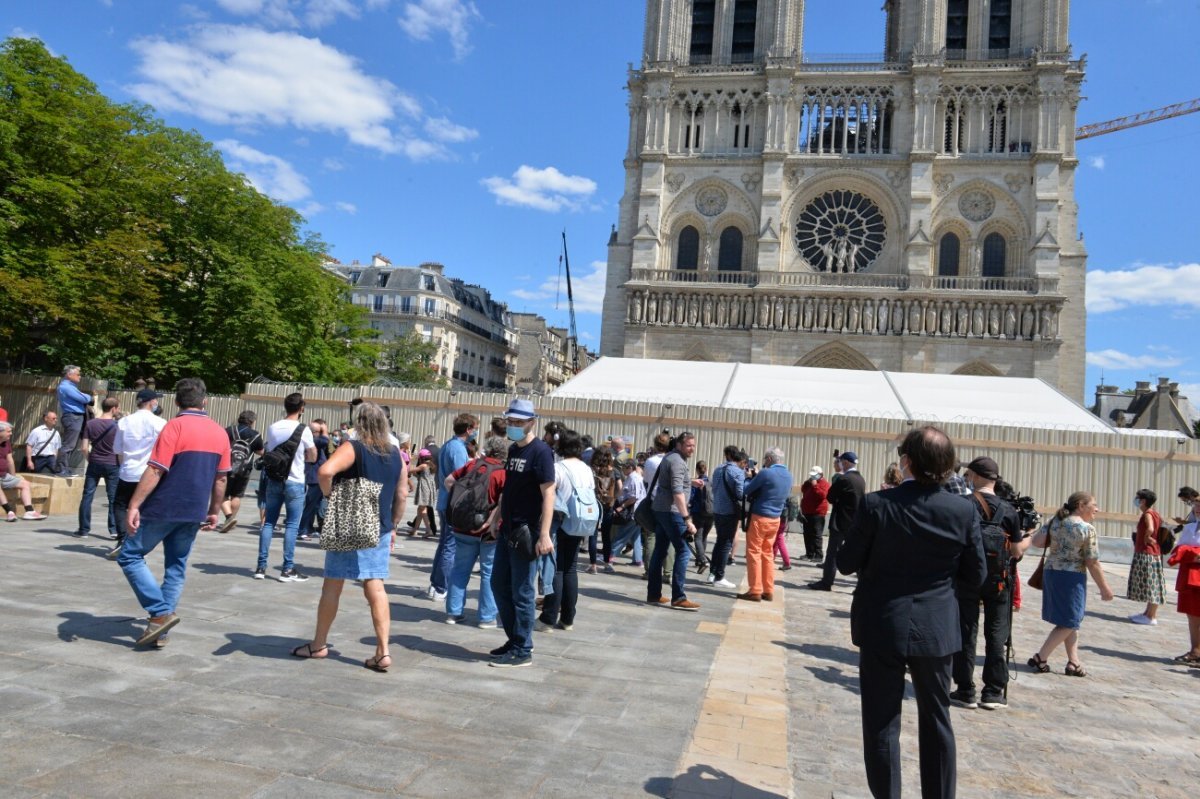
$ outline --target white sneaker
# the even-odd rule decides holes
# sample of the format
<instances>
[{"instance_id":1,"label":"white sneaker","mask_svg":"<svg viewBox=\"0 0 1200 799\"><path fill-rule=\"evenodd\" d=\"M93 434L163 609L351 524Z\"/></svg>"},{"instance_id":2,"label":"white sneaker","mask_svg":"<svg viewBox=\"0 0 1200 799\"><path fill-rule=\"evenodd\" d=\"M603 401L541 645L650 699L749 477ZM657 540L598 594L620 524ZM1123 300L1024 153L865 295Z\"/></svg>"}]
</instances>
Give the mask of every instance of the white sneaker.
<instances>
[{"instance_id":1,"label":"white sneaker","mask_svg":"<svg viewBox=\"0 0 1200 799\"><path fill-rule=\"evenodd\" d=\"M707 583L712 584L713 584L717 581L715 577L711 572L707 577L706 579Z\"/></svg>"},{"instance_id":2,"label":"white sneaker","mask_svg":"<svg viewBox=\"0 0 1200 799\"><path fill-rule=\"evenodd\" d=\"M436 602L441 602L445 600L447 596L447 592L436 590L438 589L431 589L432 593L431 595L431 599Z\"/></svg>"},{"instance_id":3,"label":"white sneaker","mask_svg":"<svg viewBox=\"0 0 1200 799\"><path fill-rule=\"evenodd\" d=\"M1146 625L1157 626L1157 619L1148 618L1145 614L1136 614L1129 619L1132 623L1140 625Z\"/></svg>"},{"instance_id":4,"label":"white sneaker","mask_svg":"<svg viewBox=\"0 0 1200 799\"><path fill-rule=\"evenodd\" d=\"M734 589L738 586L729 580L723 578L718 580L713 583L714 586L724 588L730 589Z\"/></svg>"}]
</instances>

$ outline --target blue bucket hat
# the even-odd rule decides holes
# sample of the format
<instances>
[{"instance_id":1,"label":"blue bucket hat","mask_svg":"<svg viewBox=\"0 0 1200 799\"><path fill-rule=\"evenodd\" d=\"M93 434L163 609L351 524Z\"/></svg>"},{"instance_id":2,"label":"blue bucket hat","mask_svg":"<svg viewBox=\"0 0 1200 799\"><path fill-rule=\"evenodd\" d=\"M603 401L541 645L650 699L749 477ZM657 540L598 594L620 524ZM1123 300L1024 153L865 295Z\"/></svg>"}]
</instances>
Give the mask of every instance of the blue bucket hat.
<instances>
[{"instance_id":1,"label":"blue bucket hat","mask_svg":"<svg viewBox=\"0 0 1200 799\"><path fill-rule=\"evenodd\" d=\"M504 417L525 420L538 418L531 400L519 399L513 399L505 412Z\"/></svg>"}]
</instances>

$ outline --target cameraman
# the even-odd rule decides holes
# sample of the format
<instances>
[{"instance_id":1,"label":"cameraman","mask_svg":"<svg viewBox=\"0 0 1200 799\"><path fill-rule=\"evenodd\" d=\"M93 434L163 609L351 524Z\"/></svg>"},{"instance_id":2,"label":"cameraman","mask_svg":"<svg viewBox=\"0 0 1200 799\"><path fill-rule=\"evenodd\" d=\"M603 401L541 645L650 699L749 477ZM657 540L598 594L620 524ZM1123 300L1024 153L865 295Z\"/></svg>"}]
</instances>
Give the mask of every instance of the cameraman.
<instances>
[{"instance_id":1,"label":"cameraman","mask_svg":"<svg viewBox=\"0 0 1200 799\"><path fill-rule=\"evenodd\" d=\"M967 498L976 508L980 521L988 575L982 588L957 585L963 649L954 655L953 676L957 689L950 694L951 702L960 707L995 710L1007 707L1007 686L1009 677L1006 660L1006 646L1010 636L1012 619L1013 559L1021 557L1031 540L1022 529L1016 508L996 494L995 485L1000 476L997 464L993 459L982 455L967 466L963 476L966 486L973 492ZM973 675L975 663L980 603L984 612L985 659L982 675L983 687L981 697L977 703Z\"/></svg>"}]
</instances>

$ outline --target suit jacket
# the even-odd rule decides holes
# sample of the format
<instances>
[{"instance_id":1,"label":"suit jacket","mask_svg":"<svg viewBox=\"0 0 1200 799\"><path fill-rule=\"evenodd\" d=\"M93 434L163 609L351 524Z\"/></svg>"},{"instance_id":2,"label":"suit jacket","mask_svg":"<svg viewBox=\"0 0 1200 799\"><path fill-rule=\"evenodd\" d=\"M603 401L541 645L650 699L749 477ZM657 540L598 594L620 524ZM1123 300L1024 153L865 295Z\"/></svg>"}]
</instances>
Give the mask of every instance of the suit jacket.
<instances>
[{"instance_id":1,"label":"suit jacket","mask_svg":"<svg viewBox=\"0 0 1200 799\"><path fill-rule=\"evenodd\" d=\"M858 508L866 492L865 480L858 471L845 472L832 483L827 495L827 499L832 508L830 520L830 533L843 533L849 530Z\"/></svg>"},{"instance_id":2,"label":"suit jacket","mask_svg":"<svg viewBox=\"0 0 1200 799\"><path fill-rule=\"evenodd\" d=\"M978 517L971 500L942 491L940 486L926 486L909 480L898 487L867 495L848 530L836 564L843 574L859 573L851 611L852 640L860 649L877 648L903 656L941 657L959 651L962 645L955 584L981 586L987 574Z\"/></svg>"}]
</instances>

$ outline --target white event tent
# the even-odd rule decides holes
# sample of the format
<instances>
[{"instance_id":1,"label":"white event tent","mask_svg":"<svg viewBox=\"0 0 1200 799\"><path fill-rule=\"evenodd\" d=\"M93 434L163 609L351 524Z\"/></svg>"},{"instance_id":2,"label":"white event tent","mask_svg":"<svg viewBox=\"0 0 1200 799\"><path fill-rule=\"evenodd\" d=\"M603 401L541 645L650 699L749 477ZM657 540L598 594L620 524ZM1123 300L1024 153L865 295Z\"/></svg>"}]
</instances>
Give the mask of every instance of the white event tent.
<instances>
[{"instance_id":1,"label":"white event tent","mask_svg":"<svg viewBox=\"0 0 1200 799\"><path fill-rule=\"evenodd\" d=\"M618 400L716 408L803 412L819 414L994 425L1009 427L1075 430L1115 434L1113 427L1041 379L811 368L804 367L602 357L549 395L554 398Z\"/></svg>"}]
</instances>

